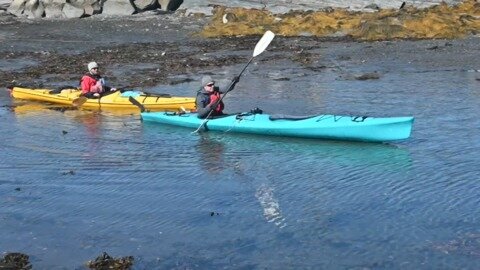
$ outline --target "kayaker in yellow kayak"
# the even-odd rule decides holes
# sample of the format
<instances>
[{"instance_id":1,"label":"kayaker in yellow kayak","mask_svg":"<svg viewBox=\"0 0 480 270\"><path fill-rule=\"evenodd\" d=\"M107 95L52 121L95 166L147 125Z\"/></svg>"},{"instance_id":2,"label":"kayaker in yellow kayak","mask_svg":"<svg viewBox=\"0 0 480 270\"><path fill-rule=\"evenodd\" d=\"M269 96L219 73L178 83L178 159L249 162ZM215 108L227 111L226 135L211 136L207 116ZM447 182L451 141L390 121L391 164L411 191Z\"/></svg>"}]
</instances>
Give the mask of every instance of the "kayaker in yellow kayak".
<instances>
[{"instance_id":1,"label":"kayaker in yellow kayak","mask_svg":"<svg viewBox=\"0 0 480 270\"><path fill-rule=\"evenodd\" d=\"M104 93L109 91L113 91L117 90L106 85L104 78L100 75L98 63L94 62L90 62L87 67L89 72L82 77L80 82L82 93L81 95L90 98L98 98Z\"/></svg>"}]
</instances>

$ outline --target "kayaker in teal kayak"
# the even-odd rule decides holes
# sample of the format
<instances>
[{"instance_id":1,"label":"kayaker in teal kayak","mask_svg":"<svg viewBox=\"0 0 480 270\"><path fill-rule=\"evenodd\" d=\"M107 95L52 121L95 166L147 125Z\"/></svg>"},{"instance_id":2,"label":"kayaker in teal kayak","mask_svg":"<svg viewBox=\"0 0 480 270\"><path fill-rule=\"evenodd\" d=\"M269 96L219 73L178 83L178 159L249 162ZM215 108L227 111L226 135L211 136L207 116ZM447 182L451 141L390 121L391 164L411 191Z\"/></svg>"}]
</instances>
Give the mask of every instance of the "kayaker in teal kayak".
<instances>
[{"instance_id":1,"label":"kayaker in teal kayak","mask_svg":"<svg viewBox=\"0 0 480 270\"><path fill-rule=\"evenodd\" d=\"M197 91L196 100L196 106L199 119L200 118L206 118L208 114L212 111L211 116L217 116L223 114L224 105L223 101L219 102L222 93L219 88L215 86L215 81L209 76L204 76L202 79L202 87Z\"/></svg>"},{"instance_id":2,"label":"kayaker in teal kayak","mask_svg":"<svg viewBox=\"0 0 480 270\"><path fill-rule=\"evenodd\" d=\"M215 87L215 81L209 76L204 76L202 79L202 87L197 91L196 102L197 113L197 117L203 119L207 117L211 117L223 115L223 111L225 106L221 99L221 95L225 92L220 91L219 87ZM232 80L232 83L228 90L224 93L231 91L239 80L238 76Z\"/></svg>"}]
</instances>

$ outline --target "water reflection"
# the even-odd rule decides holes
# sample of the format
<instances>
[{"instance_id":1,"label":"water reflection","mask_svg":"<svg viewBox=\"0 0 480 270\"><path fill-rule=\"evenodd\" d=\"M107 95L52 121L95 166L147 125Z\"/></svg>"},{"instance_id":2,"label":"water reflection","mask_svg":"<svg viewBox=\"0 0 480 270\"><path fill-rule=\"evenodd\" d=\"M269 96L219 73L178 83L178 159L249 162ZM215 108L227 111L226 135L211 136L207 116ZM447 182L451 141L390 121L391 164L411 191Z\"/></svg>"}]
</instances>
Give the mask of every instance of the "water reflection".
<instances>
[{"instance_id":1,"label":"water reflection","mask_svg":"<svg viewBox=\"0 0 480 270\"><path fill-rule=\"evenodd\" d=\"M272 153L279 157L284 155L293 156L294 160L289 161L297 161L301 163L318 162L322 161L335 164L341 166L346 166L379 167L385 169L392 169L407 168L412 165L412 159L409 151L405 145L357 142L334 141L277 137L271 137L251 135L212 132L207 135L202 135L202 144L219 145L238 155L245 155L255 157L256 154Z\"/></svg>"},{"instance_id":2,"label":"water reflection","mask_svg":"<svg viewBox=\"0 0 480 270\"><path fill-rule=\"evenodd\" d=\"M201 133L197 144L195 148L198 152L200 165L203 169L213 174L217 174L225 169L225 165L224 156L225 148L224 144L220 141L215 139L211 139L208 133Z\"/></svg>"},{"instance_id":3,"label":"water reflection","mask_svg":"<svg viewBox=\"0 0 480 270\"><path fill-rule=\"evenodd\" d=\"M100 133L102 122L102 116L100 112L97 111L95 112L85 114L81 114L74 116L74 120L77 122L81 123L85 128L86 134L90 139L96 139L100 138Z\"/></svg>"},{"instance_id":4,"label":"water reflection","mask_svg":"<svg viewBox=\"0 0 480 270\"><path fill-rule=\"evenodd\" d=\"M59 112L71 111L94 112L98 113L105 112L110 115L117 116L125 116L136 115L140 113L139 109L134 109L126 108L128 109L103 108L99 109L91 108L78 108L63 106L56 104L46 103L31 101L20 101L14 100L13 106L15 107L14 112L18 115L37 113L48 110L61 111Z\"/></svg>"},{"instance_id":5,"label":"water reflection","mask_svg":"<svg viewBox=\"0 0 480 270\"><path fill-rule=\"evenodd\" d=\"M200 156L199 165L207 172L218 175L223 174L241 185L251 186L249 196L257 201L265 221L281 229L288 226L288 215L282 211L282 201L294 194L298 194L298 184L315 187L319 190L329 189L333 187L347 185L343 191L348 198L355 200L365 193L358 193L354 187L374 185L384 181L387 185L391 179L391 173L401 173L411 170L412 161L409 151L401 145L345 142L310 140L257 136L209 132L200 134L196 146L196 150ZM174 128L169 128L170 132L189 132L185 129Z\"/></svg>"}]
</instances>

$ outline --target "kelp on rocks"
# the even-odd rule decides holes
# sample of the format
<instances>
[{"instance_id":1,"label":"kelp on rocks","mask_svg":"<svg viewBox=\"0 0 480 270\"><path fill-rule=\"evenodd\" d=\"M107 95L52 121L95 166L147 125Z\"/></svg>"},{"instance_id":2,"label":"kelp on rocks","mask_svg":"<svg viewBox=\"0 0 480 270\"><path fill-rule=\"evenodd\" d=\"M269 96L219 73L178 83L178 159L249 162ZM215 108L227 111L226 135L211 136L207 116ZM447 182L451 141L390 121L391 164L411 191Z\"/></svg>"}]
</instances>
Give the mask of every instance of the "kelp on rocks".
<instances>
[{"instance_id":1,"label":"kelp on rocks","mask_svg":"<svg viewBox=\"0 0 480 270\"><path fill-rule=\"evenodd\" d=\"M451 39L474 35L480 32L480 3L475 0L467 0L455 6L450 6L444 3L430 8L420 9L407 5L400 9L385 9L372 12L356 12L343 9L327 9L320 11L293 11L279 16L265 10L238 8L228 8L220 6L216 7L211 22L203 30L201 34L206 37L249 35L261 35L267 30L271 30L281 36L294 36L311 35L321 37L350 37L360 40L366 40L370 41L379 40L406 39L438 39L442 38Z\"/></svg>"},{"instance_id":2,"label":"kelp on rocks","mask_svg":"<svg viewBox=\"0 0 480 270\"><path fill-rule=\"evenodd\" d=\"M114 258L109 255L105 252L104 252L93 261L88 261L86 264L87 267L91 269L100 270L106 269L125 270L131 269L131 267L133 264L134 259L132 256L128 256L119 258Z\"/></svg>"},{"instance_id":3,"label":"kelp on rocks","mask_svg":"<svg viewBox=\"0 0 480 270\"><path fill-rule=\"evenodd\" d=\"M29 256L25 254L19 253L7 253L4 257L4 258L0 260L0 269L7 269L24 270L28 270L32 269L32 266L29 261Z\"/></svg>"}]
</instances>

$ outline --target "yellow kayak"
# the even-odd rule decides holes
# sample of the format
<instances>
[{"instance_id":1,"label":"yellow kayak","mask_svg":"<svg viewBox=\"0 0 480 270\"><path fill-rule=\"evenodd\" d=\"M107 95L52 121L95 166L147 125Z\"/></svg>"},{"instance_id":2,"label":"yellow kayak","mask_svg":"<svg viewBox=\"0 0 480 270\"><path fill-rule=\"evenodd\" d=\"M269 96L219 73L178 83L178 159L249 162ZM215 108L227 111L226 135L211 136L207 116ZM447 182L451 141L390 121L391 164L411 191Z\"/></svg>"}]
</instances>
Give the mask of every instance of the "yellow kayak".
<instances>
[{"instance_id":1,"label":"yellow kayak","mask_svg":"<svg viewBox=\"0 0 480 270\"><path fill-rule=\"evenodd\" d=\"M17 87L11 89L11 95L13 98L26 100L41 101L70 106L74 105L89 108L124 109L139 109L129 101L129 97L132 97L142 104L146 109L154 111L157 110L178 110L180 109L191 110L195 109L195 97L183 97L171 96L167 94L162 94L146 93L138 91L117 91L105 93L101 98L89 99L80 96L81 91L77 89L63 89L60 91L56 91L49 89L37 89ZM78 101L80 97L81 102Z\"/></svg>"}]
</instances>

